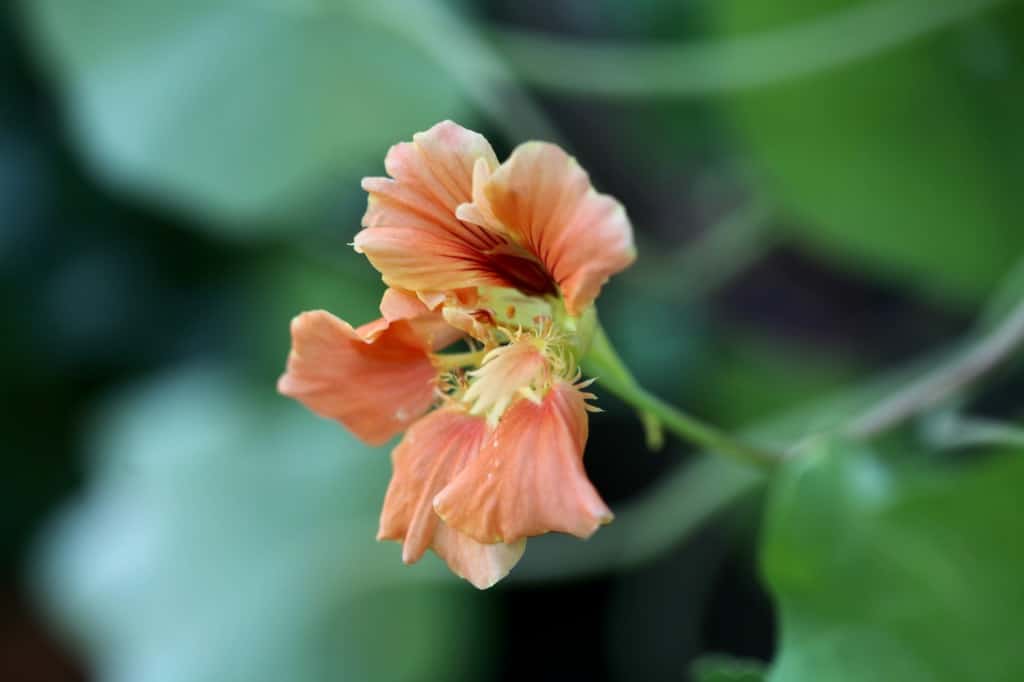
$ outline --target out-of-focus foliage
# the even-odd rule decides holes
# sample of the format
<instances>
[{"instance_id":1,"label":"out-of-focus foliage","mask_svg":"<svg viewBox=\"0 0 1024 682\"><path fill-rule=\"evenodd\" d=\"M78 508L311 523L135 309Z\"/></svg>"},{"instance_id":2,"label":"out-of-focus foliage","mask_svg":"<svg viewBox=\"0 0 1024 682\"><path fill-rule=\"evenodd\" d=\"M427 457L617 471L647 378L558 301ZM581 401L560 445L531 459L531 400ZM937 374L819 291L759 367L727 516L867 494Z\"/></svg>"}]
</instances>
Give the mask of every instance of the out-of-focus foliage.
<instances>
[{"instance_id":1,"label":"out-of-focus foliage","mask_svg":"<svg viewBox=\"0 0 1024 682\"><path fill-rule=\"evenodd\" d=\"M472 593L454 588L454 578L428 588L416 580L441 571L441 564L431 557L414 570L403 567L395 543L373 543L380 500L390 471L386 453L362 446L331 422L311 420L301 407L264 395L212 368L186 368L120 395L102 414L92 442L94 476L88 495L70 511L47 545L42 582L49 606L98 661L100 676L110 682L169 682L385 680L475 679L488 643L487 624Z\"/></svg>"},{"instance_id":2,"label":"out-of-focus foliage","mask_svg":"<svg viewBox=\"0 0 1024 682\"><path fill-rule=\"evenodd\" d=\"M358 177L378 171L382 150L443 118L457 118L465 112L461 94L451 76L384 19L377 20L362 2L341 3L322 13L311 3L189 0L167 3L140 3L129 0L43 0L25 3L28 18L55 74L63 81L78 136L97 169L116 182L215 219L244 236L276 217L280 228L295 228L285 219L311 210L301 204L343 187L347 196L358 196Z\"/></svg>"},{"instance_id":3,"label":"out-of-focus foliage","mask_svg":"<svg viewBox=\"0 0 1024 682\"><path fill-rule=\"evenodd\" d=\"M283 367L282 347L287 343L290 320L300 311L322 309L341 314L354 324L362 324L379 316L378 304L382 286L375 272L364 266L363 259L342 244L330 244L340 253L290 252L262 258L253 263L243 277L245 297L240 315L240 335L233 355L251 376L259 376L267 387L272 387Z\"/></svg>"},{"instance_id":4,"label":"out-of-focus foliage","mask_svg":"<svg viewBox=\"0 0 1024 682\"><path fill-rule=\"evenodd\" d=\"M762 543L763 572L781 608L781 650L768 679L777 682L891 680L906 682L979 680L1009 682L1024 679L1024 661L1019 654L1024 586L1020 579L1024 550L1020 542L1019 501L1024 479L1024 451L1002 452L944 464L935 457L878 455L857 446L836 441L814 443L794 459L772 488Z\"/></svg>"},{"instance_id":5,"label":"out-of-focus foliage","mask_svg":"<svg viewBox=\"0 0 1024 682\"><path fill-rule=\"evenodd\" d=\"M961 302L974 300L989 290L1024 251L1024 233L1019 220L1019 189L1024 181L1024 44L1021 40L1024 11L1016 2L858 64L754 90L729 99L726 106L778 190L778 197L800 218L790 225L805 242L845 264L913 284L932 295ZM866 4L860 0L786 0L774 2L725 1L709 3L724 37L777 30ZM904 14L897 20L914 21Z\"/></svg>"}]
</instances>

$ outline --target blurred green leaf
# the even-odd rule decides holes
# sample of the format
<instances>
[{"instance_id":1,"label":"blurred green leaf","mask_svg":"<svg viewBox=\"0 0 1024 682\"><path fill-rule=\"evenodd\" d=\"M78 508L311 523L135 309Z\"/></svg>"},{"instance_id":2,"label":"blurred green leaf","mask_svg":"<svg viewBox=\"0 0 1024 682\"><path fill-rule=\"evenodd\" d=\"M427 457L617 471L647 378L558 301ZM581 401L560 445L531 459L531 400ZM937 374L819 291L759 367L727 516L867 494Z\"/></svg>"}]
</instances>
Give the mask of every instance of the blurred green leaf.
<instances>
[{"instance_id":1,"label":"blurred green leaf","mask_svg":"<svg viewBox=\"0 0 1024 682\"><path fill-rule=\"evenodd\" d=\"M413 569L402 565L397 544L374 542L376 519L390 470L387 453L361 446L334 423L315 418L298 405L274 395L271 386L248 387L214 371L186 369L122 396L103 414L93 441L93 478L88 492L50 532L41 554L39 585L51 613L78 639L103 680L115 682L167 682L397 680L471 679L487 650L487 624L478 606L485 597L453 581L427 588L412 583L445 570L432 556Z\"/></svg>"},{"instance_id":2,"label":"blurred green leaf","mask_svg":"<svg viewBox=\"0 0 1024 682\"><path fill-rule=\"evenodd\" d=\"M790 227L811 247L846 265L914 285L931 295L958 302L973 302L996 284L1024 250L1024 232L1019 224L1018 193L1024 178L1024 133L1018 122L1024 117L1024 42L1020 41L1024 11L1019 3L1010 4L868 61L740 95L725 102L738 126L776 184L780 202L789 207L797 218ZM858 0L789 0L768 4L732 0L711 4L723 34L730 36L783 27L863 4ZM934 8L925 2L914 11L931 12Z\"/></svg>"},{"instance_id":3,"label":"blurred green leaf","mask_svg":"<svg viewBox=\"0 0 1024 682\"><path fill-rule=\"evenodd\" d=\"M276 250L268 257L256 261L246 273L241 321L242 332L236 340L233 356L245 367L249 376L257 376L271 384L283 369L290 345L289 327L291 319L303 311L323 309L356 326L380 317L378 306L385 289L378 274L361 255L357 254L349 247L339 243L301 253Z\"/></svg>"},{"instance_id":4,"label":"blurred green leaf","mask_svg":"<svg viewBox=\"0 0 1024 682\"><path fill-rule=\"evenodd\" d=\"M445 118L459 118L466 111L460 88L440 66L387 21L376 21L372 5L341 3L328 13L307 11L290 3L190 0L168 3L140 3L129 0L40 0L23 4L39 50L61 79L75 128L91 160L114 182L224 222L238 232L253 228L238 221L289 217L306 200L322 195L338 177L358 195L356 177L382 171L381 162L388 146Z\"/></svg>"},{"instance_id":5,"label":"blurred green leaf","mask_svg":"<svg viewBox=\"0 0 1024 682\"><path fill-rule=\"evenodd\" d=\"M903 682L983 680L994 682L1024 680L1024 660L1020 656L1019 634L1024 628L1022 570L1024 566L1024 546L1020 544L1019 501L1024 479L1024 451L1006 452L957 464L952 470L936 470L933 457L926 472L910 459L882 458L849 444L821 441L791 461L772 488L762 546L762 567L781 610L781 651L769 678L774 682L892 680Z\"/></svg>"},{"instance_id":6,"label":"blurred green leaf","mask_svg":"<svg viewBox=\"0 0 1024 682\"><path fill-rule=\"evenodd\" d=\"M701 345L707 333L707 325L700 308L680 305L664 292L649 292L627 286L609 287L601 302L601 318L607 329L614 330L615 346L621 353L623 362L643 386L668 395L677 395L681 378L696 372L696 365L701 359ZM599 381L609 379L598 373Z\"/></svg>"},{"instance_id":7,"label":"blurred green leaf","mask_svg":"<svg viewBox=\"0 0 1024 682\"><path fill-rule=\"evenodd\" d=\"M717 655L711 655L700 658L692 664L692 671L694 682L762 682L765 678L765 666L762 662Z\"/></svg>"}]
</instances>

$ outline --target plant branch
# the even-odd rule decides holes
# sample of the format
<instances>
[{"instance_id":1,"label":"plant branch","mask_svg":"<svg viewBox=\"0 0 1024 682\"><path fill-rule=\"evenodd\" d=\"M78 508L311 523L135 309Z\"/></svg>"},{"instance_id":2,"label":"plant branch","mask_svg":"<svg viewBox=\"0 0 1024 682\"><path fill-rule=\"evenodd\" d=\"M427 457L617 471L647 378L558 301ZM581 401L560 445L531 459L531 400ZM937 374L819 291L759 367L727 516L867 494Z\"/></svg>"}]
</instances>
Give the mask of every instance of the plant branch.
<instances>
[{"instance_id":1,"label":"plant branch","mask_svg":"<svg viewBox=\"0 0 1024 682\"><path fill-rule=\"evenodd\" d=\"M951 397L1003 364L1024 346L1024 299L1022 299L1001 322L951 359L902 388L853 419L844 430L846 435L857 438L870 438L896 426Z\"/></svg>"},{"instance_id":2,"label":"plant branch","mask_svg":"<svg viewBox=\"0 0 1024 682\"><path fill-rule=\"evenodd\" d=\"M688 302L700 300L713 293L759 260L782 240L781 232L774 229L772 205L756 195L745 205L734 210L720 221L711 225L698 236L674 252L664 256L654 244L642 251L645 255L645 267L628 271L622 275L626 285L639 289L654 291L673 291L675 300Z\"/></svg>"},{"instance_id":3,"label":"plant branch","mask_svg":"<svg viewBox=\"0 0 1024 682\"><path fill-rule=\"evenodd\" d=\"M678 44L644 45L551 38L534 33L507 31L496 32L495 40L515 74L530 83L551 88L595 95L630 97L704 95L750 89L788 81L865 59L972 16L1007 0L874 0L787 27L749 36Z\"/></svg>"}]
</instances>

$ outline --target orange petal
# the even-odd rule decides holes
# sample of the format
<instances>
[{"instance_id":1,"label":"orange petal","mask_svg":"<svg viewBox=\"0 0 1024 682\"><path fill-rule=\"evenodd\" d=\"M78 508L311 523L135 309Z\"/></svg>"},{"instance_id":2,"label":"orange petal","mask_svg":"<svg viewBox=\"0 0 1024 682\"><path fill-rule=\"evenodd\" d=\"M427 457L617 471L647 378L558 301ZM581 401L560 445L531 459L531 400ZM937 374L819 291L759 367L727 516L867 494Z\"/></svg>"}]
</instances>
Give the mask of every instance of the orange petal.
<instances>
[{"instance_id":1,"label":"orange petal","mask_svg":"<svg viewBox=\"0 0 1024 682\"><path fill-rule=\"evenodd\" d=\"M390 322L413 319L433 313L414 293L402 289L390 288L383 294L379 308L383 318Z\"/></svg>"},{"instance_id":2,"label":"orange petal","mask_svg":"<svg viewBox=\"0 0 1024 682\"><path fill-rule=\"evenodd\" d=\"M493 219L489 226L504 233L523 246L537 257L560 288L569 314L576 315L593 302L607 278L631 264L636 257L631 225L621 204L609 196L595 192L586 172L558 146L548 143L530 142L519 146L505 162L486 179L476 195L473 209L459 208L459 215ZM485 177L485 170L479 170L478 178Z\"/></svg>"},{"instance_id":3,"label":"orange petal","mask_svg":"<svg viewBox=\"0 0 1024 682\"><path fill-rule=\"evenodd\" d=\"M403 540L403 562L413 563L419 559L430 545L440 519L433 511L432 499L471 459L476 457L487 430L484 420L470 415L457 407L444 407L433 412L412 425L392 454L393 473L384 502L377 539Z\"/></svg>"},{"instance_id":4,"label":"orange petal","mask_svg":"<svg viewBox=\"0 0 1024 682\"><path fill-rule=\"evenodd\" d=\"M447 322L440 310L430 310L416 294L400 289L390 288L385 291L380 304L380 309L383 319L388 323L407 319L413 326L418 334L427 341L432 350L442 350L463 337L464 333Z\"/></svg>"},{"instance_id":5,"label":"orange petal","mask_svg":"<svg viewBox=\"0 0 1024 682\"><path fill-rule=\"evenodd\" d=\"M507 240L479 226L463 222L456 218L455 211L460 204L471 201L474 164L478 161L491 168L497 168L497 160L488 142L480 135L447 120L413 136L413 141L394 145L386 156L385 167L391 178L365 178L362 187L370 194L362 230L353 240L356 250L366 255L388 284L414 291L440 291L498 281L488 267L484 253Z\"/></svg>"},{"instance_id":6,"label":"orange petal","mask_svg":"<svg viewBox=\"0 0 1024 682\"><path fill-rule=\"evenodd\" d=\"M433 548L438 555L445 560L452 572L468 581L479 589L489 588L506 576L521 558L525 550L526 540L522 539L517 542L509 544L502 543L488 544L481 543L464 534L452 529L440 522L434 537Z\"/></svg>"},{"instance_id":7,"label":"orange petal","mask_svg":"<svg viewBox=\"0 0 1024 682\"><path fill-rule=\"evenodd\" d=\"M378 539L397 540L403 542L403 561L409 565L420 559L428 547L433 547L455 573L481 588L488 587L505 575L522 555L523 546L498 544L484 545L445 526L433 509L432 500L468 462L477 456L488 428L481 418L471 416L459 407L445 407L428 415L413 425L392 453L393 471L381 515Z\"/></svg>"},{"instance_id":8,"label":"orange petal","mask_svg":"<svg viewBox=\"0 0 1024 682\"><path fill-rule=\"evenodd\" d=\"M584 538L589 537L601 525L610 521L612 514L587 478L582 461L587 434L587 419L583 394L570 383L557 382L539 404L521 398L508 410L495 430L487 436L477 457L446 487L434 499L434 507L446 524L482 543L509 542L551 531L565 532Z\"/></svg>"},{"instance_id":9,"label":"orange petal","mask_svg":"<svg viewBox=\"0 0 1024 682\"><path fill-rule=\"evenodd\" d=\"M434 401L439 374L431 361L428 344L408 321L401 320L391 323L381 319L356 329L325 311L304 312L292 320L291 326L292 346L285 374L278 380L278 391L301 402L318 415L340 421L359 438L371 445L383 444L428 410Z\"/></svg>"}]
</instances>

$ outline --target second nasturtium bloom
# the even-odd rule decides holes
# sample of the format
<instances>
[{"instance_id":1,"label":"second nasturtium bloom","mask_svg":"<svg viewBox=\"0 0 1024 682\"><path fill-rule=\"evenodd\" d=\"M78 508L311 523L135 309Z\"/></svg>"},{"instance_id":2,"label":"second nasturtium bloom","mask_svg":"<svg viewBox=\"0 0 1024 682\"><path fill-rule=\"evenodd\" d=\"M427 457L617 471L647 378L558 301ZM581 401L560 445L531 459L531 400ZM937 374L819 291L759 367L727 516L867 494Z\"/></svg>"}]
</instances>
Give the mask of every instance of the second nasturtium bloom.
<instances>
[{"instance_id":1,"label":"second nasturtium bloom","mask_svg":"<svg viewBox=\"0 0 1024 682\"><path fill-rule=\"evenodd\" d=\"M588 381L582 381L577 362L589 345L596 321L593 304L604 282L636 259L631 226L621 203L594 190L586 173L558 145L526 142L500 165L489 143L480 135L447 120L391 148L384 162L390 178L366 178L369 206L353 245L378 269L389 288L381 301L381 319L356 328L324 311L303 312L292 322L292 350L278 388L320 415L338 420L368 444L382 444L404 430L404 437L392 453L393 476L384 500L378 538L401 541L405 563L414 563L431 547L455 573L482 589L505 577L522 555L527 537L555 531L587 538L613 517L586 475L582 461L588 430ZM441 352L457 342L465 345L469 352Z\"/></svg>"}]
</instances>

